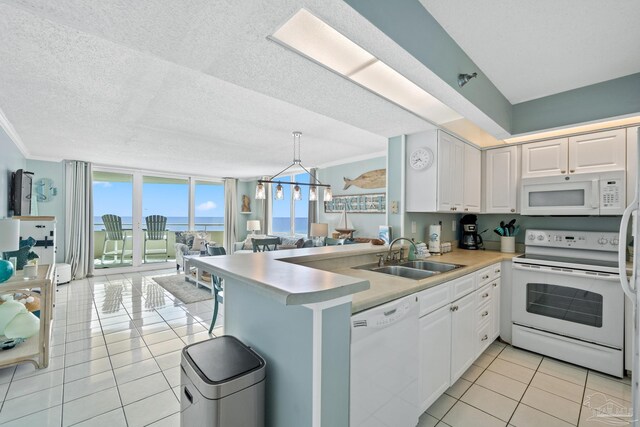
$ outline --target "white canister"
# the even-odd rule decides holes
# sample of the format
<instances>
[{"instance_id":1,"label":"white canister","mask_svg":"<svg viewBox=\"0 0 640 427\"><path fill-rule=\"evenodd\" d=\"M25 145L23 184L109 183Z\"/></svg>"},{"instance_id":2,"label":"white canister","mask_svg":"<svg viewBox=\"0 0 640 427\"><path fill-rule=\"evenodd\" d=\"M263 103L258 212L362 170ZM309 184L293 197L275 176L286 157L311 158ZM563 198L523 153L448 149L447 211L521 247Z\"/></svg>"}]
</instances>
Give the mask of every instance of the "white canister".
<instances>
[{"instance_id":1,"label":"white canister","mask_svg":"<svg viewBox=\"0 0 640 427\"><path fill-rule=\"evenodd\" d=\"M514 253L515 251L515 236L501 236L500 239L500 247L501 252L510 253Z\"/></svg>"},{"instance_id":2,"label":"white canister","mask_svg":"<svg viewBox=\"0 0 640 427\"><path fill-rule=\"evenodd\" d=\"M429 226L428 245L428 249L430 253L441 253L441 225L435 224Z\"/></svg>"},{"instance_id":3,"label":"white canister","mask_svg":"<svg viewBox=\"0 0 640 427\"><path fill-rule=\"evenodd\" d=\"M38 266L36 265L27 265L25 266L24 267L24 278L27 279L33 279L37 278L38 272Z\"/></svg>"}]
</instances>

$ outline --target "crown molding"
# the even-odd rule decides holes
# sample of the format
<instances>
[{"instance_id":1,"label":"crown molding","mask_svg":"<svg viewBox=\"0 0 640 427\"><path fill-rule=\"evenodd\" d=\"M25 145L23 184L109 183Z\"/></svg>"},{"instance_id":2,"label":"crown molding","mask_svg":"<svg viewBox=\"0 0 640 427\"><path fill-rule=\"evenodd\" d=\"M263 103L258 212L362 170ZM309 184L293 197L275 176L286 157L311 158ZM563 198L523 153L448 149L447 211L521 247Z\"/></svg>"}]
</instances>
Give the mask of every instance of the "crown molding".
<instances>
[{"instance_id":1,"label":"crown molding","mask_svg":"<svg viewBox=\"0 0 640 427\"><path fill-rule=\"evenodd\" d=\"M29 158L29 153L21 138L6 116L0 108L0 126L16 146L25 158Z\"/></svg>"}]
</instances>

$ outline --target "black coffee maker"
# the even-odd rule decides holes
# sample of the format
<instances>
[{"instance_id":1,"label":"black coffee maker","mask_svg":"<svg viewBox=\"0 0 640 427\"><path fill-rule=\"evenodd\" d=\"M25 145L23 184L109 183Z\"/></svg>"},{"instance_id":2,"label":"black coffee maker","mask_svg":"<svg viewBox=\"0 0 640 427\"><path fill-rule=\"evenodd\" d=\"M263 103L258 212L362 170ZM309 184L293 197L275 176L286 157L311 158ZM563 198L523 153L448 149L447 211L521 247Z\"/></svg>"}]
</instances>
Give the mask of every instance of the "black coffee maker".
<instances>
[{"instance_id":1,"label":"black coffee maker","mask_svg":"<svg viewBox=\"0 0 640 427\"><path fill-rule=\"evenodd\" d=\"M483 242L481 237L477 231L477 215L469 214L462 217L460 221L462 232L462 236L460 240L459 247L463 249L474 250L481 249L483 246Z\"/></svg>"}]
</instances>

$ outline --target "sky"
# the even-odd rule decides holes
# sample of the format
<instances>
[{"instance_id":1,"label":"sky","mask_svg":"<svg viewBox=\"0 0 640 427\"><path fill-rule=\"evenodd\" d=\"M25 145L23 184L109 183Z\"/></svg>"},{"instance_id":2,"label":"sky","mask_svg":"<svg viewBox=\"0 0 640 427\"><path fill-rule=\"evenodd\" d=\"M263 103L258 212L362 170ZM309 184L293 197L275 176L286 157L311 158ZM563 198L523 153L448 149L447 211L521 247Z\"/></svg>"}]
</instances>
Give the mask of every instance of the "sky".
<instances>
[{"instance_id":1,"label":"sky","mask_svg":"<svg viewBox=\"0 0 640 427\"><path fill-rule=\"evenodd\" d=\"M188 184L159 184L145 183L143 187L143 216L155 214L171 217L188 217ZM132 217L132 182L100 182L94 181L93 185L94 197L94 216L98 217L108 213L126 217ZM195 213L196 217L224 217L224 185L200 185L196 184L195 201L196 208Z\"/></svg>"},{"instance_id":2,"label":"sky","mask_svg":"<svg viewBox=\"0 0 640 427\"><path fill-rule=\"evenodd\" d=\"M143 217L155 214L171 217L188 217L188 184L174 184L144 183L143 188ZM132 182L116 182L94 181L93 185L94 211L94 216L99 217L105 214L114 214L123 217L132 217ZM195 217L224 217L224 185L200 185L196 183L195 202L196 207L195 212ZM291 185L283 185L285 196L285 200L273 200L272 207L273 217L290 217L290 209ZM308 215L308 186L301 186L302 192L302 200L295 202L295 217L305 219ZM296 182L309 182L309 176L305 173L292 177ZM290 177L282 177L283 181L291 181ZM275 195L275 183L272 190Z\"/></svg>"}]
</instances>

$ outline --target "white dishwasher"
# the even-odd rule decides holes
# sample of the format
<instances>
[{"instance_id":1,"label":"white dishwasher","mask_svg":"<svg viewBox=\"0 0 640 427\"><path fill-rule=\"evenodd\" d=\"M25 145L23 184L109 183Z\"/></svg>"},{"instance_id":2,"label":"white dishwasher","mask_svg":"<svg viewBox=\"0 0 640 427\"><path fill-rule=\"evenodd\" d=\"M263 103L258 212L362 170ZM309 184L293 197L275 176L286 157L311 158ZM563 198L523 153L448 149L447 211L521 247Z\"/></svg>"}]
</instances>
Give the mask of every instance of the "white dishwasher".
<instances>
[{"instance_id":1,"label":"white dishwasher","mask_svg":"<svg viewBox=\"0 0 640 427\"><path fill-rule=\"evenodd\" d=\"M352 316L351 321L350 413L350 427L414 427L418 424L419 410L418 405L419 397L418 374L419 369L418 322L419 305L416 296L409 296Z\"/></svg>"}]
</instances>

